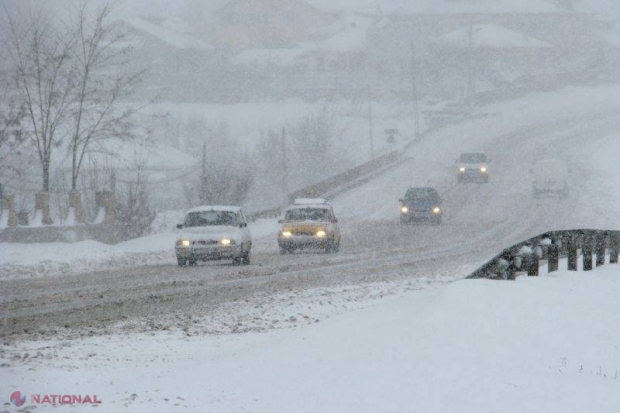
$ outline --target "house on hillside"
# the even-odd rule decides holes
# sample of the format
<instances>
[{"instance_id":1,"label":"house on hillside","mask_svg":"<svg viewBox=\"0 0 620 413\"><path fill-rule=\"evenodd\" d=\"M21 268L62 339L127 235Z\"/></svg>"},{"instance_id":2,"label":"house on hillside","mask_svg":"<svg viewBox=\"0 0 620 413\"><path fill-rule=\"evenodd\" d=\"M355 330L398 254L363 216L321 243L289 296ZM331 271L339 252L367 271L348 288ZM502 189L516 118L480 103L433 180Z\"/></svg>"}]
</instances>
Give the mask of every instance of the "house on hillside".
<instances>
[{"instance_id":1,"label":"house on hillside","mask_svg":"<svg viewBox=\"0 0 620 413\"><path fill-rule=\"evenodd\" d=\"M284 49L293 47L308 40L310 32L332 20L330 14L322 11L301 0L231 0L222 7L211 14L215 26L212 33L212 38L217 47L235 53L246 50L255 49Z\"/></svg>"},{"instance_id":2,"label":"house on hillside","mask_svg":"<svg viewBox=\"0 0 620 413\"><path fill-rule=\"evenodd\" d=\"M331 96L338 94L349 96L367 88L369 81L367 63L367 36L369 29L375 22L374 18L351 13L347 13L342 15L334 22L317 30L313 34L313 42L307 45L306 51L298 58L298 62L303 66L303 70L300 74L309 93L321 94L321 91L328 91Z\"/></svg>"},{"instance_id":3,"label":"house on hillside","mask_svg":"<svg viewBox=\"0 0 620 413\"><path fill-rule=\"evenodd\" d=\"M308 35L309 39L288 48L252 49L240 52L232 59L233 63L247 71L243 81L251 82L254 89L261 88L264 94L272 93L276 96L283 97L300 96L311 98L342 96L351 96L362 90L366 91L368 83L366 54L368 29L376 19L351 13L338 15L334 16L335 20L329 24L314 28Z\"/></svg>"},{"instance_id":4,"label":"house on hillside","mask_svg":"<svg viewBox=\"0 0 620 413\"><path fill-rule=\"evenodd\" d=\"M462 90L462 96L470 101L475 101L474 96L478 93L511 87L525 77L541 73L552 73L558 71L557 49L548 43L495 24L478 24L463 28L432 39L429 62L437 67L433 72L441 81L437 83L442 89L443 94L449 94L448 88L454 91Z\"/></svg>"},{"instance_id":5,"label":"house on hillside","mask_svg":"<svg viewBox=\"0 0 620 413\"><path fill-rule=\"evenodd\" d=\"M214 83L210 79L217 76L224 78L226 57L209 42L188 30L183 32L179 22L171 28L166 19L149 19L138 17L127 17L117 20L113 25L113 29L126 34L122 45L130 45L132 49L132 56L131 63L137 71L146 69L145 85L148 89L148 96L157 95L166 100L200 101L216 93L221 84Z\"/></svg>"},{"instance_id":6,"label":"house on hillside","mask_svg":"<svg viewBox=\"0 0 620 413\"><path fill-rule=\"evenodd\" d=\"M513 58L529 64L520 66L526 75L540 75L541 67L551 72L573 72L586 69L588 56L595 53L596 38L593 32L592 18L589 14L565 9L552 2L528 0L521 1L503 0L472 1L422 0L415 2L400 3L383 10L384 20L369 31L368 58L372 69L372 74L385 89L400 90L411 89L412 56L414 55L418 89L427 94L435 93L439 90L449 93L444 83L443 70L452 71L454 66L463 67L467 61L454 58L450 67L440 67L432 61L444 50L435 50L443 44L435 40L447 35L460 36L472 27L486 28L482 32L490 33L495 30L510 38L520 37L535 40L531 44L507 45L510 51L500 52L499 47L486 47L484 53L488 60L494 53L500 66ZM535 47L543 44L549 47Z\"/></svg>"}]
</instances>

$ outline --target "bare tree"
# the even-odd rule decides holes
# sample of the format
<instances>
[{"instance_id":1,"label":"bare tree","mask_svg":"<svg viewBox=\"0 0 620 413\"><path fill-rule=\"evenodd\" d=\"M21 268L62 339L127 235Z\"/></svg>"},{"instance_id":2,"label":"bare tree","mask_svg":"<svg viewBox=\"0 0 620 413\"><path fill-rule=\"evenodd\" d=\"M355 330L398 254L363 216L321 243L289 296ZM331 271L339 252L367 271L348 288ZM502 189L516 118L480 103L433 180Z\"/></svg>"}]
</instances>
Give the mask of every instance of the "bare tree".
<instances>
[{"instance_id":1,"label":"bare tree","mask_svg":"<svg viewBox=\"0 0 620 413\"><path fill-rule=\"evenodd\" d=\"M317 182L337 172L346 162L336 150L334 143L335 127L333 119L325 108L318 114L311 114L292 128L291 135L290 158L295 166L290 173L292 183L297 187Z\"/></svg>"},{"instance_id":2,"label":"bare tree","mask_svg":"<svg viewBox=\"0 0 620 413\"><path fill-rule=\"evenodd\" d=\"M0 177L6 174L16 172L12 170L19 166L11 156L18 153L19 148L25 138L21 128L21 123L25 114L23 106L10 96L6 88L2 88L0 95Z\"/></svg>"},{"instance_id":3,"label":"bare tree","mask_svg":"<svg viewBox=\"0 0 620 413\"><path fill-rule=\"evenodd\" d=\"M85 4L77 10L75 19L72 23L72 34L75 38L75 49L72 60L73 66L71 71L76 83L70 111L72 123L72 131L69 145L72 159L71 189L75 191L81 166L85 155L95 142L115 137L126 139L134 137L133 119L143 107L128 102L143 79L143 71L131 72L127 69L127 58L130 48L119 46L124 38L124 33L111 27L109 20L111 9L108 5L97 11L94 17L89 19Z\"/></svg>"},{"instance_id":4,"label":"bare tree","mask_svg":"<svg viewBox=\"0 0 620 413\"><path fill-rule=\"evenodd\" d=\"M71 58L71 51L74 45L74 38L56 29L51 23L51 19L42 12L30 12L24 19L22 15L13 16L6 9L7 29L5 38L8 54L12 64L11 80L24 105L26 116L24 131L36 149L42 170L42 189L49 192L51 159L54 150L60 146L65 131L62 128L69 119L73 88L71 76L66 76L70 72Z\"/></svg>"},{"instance_id":5,"label":"bare tree","mask_svg":"<svg viewBox=\"0 0 620 413\"><path fill-rule=\"evenodd\" d=\"M116 238L120 241L136 238L147 234L151 231L151 226L156 216L155 212L151 209L149 193L147 189L148 184L147 173L144 163L140 161L136 161L131 170L130 180L121 181L121 186L117 192L117 198L116 217L117 221L116 230Z\"/></svg>"},{"instance_id":6,"label":"bare tree","mask_svg":"<svg viewBox=\"0 0 620 413\"><path fill-rule=\"evenodd\" d=\"M128 102L143 78L143 71L131 72L127 69L130 47L123 47L124 34L110 23L110 6L103 6L91 18L85 3L72 13L67 22L54 24L53 16L45 11L12 14L5 8L8 30L5 39L12 68L12 83L23 101L27 120L24 125L24 129L36 148L42 168L43 191L49 191L51 159L56 148L65 147L71 157L71 189L76 190L80 170L85 156L94 144L113 137L128 139L136 137L134 118L144 107Z\"/></svg>"}]
</instances>

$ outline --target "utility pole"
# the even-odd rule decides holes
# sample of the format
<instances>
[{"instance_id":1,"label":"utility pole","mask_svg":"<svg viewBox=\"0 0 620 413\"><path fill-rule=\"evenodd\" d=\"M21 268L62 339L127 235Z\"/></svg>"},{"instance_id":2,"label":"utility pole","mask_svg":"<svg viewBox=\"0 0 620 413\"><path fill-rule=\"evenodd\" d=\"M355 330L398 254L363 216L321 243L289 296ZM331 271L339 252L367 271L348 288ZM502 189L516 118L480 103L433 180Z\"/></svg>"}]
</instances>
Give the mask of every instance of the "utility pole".
<instances>
[{"instance_id":1,"label":"utility pole","mask_svg":"<svg viewBox=\"0 0 620 413\"><path fill-rule=\"evenodd\" d=\"M471 22L468 29L468 34L467 57L466 59L467 63L467 75L466 98L466 103L468 111L471 112L473 108L474 103L475 87L475 83L473 67L473 25Z\"/></svg>"},{"instance_id":2,"label":"utility pole","mask_svg":"<svg viewBox=\"0 0 620 413\"><path fill-rule=\"evenodd\" d=\"M200 185L199 200L203 205L207 204L207 167L206 162L207 164L206 157L206 142L203 142L202 155L202 162L201 166L202 168L200 181Z\"/></svg>"},{"instance_id":3,"label":"utility pole","mask_svg":"<svg viewBox=\"0 0 620 413\"><path fill-rule=\"evenodd\" d=\"M287 203L288 201L288 166L286 138L286 130L283 126L281 136L282 162L282 187Z\"/></svg>"},{"instance_id":4,"label":"utility pole","mask_svg":"<svg viewBox=\"0 0 620 413\"><path fill-rule=\"evenodd\" d=\"M371 160L374 159L374 151L373 134L373 130L372 107L372 102L371 104L372 98L370 84L368 86L368 109L369 131L369 136L370 150Z\"/></svg>"},{"instance_id":5,"label":"utility pole","mask_svg":"<svg viewBox=\"0 0 620 413\"><path fill-rule=\"evenodd\" d=\"M414 129L414 140L418 140L420 135L420 127L419 110L417 80L417 69L415 59L415 48L413 40L411 43L411 64L412 86L413 111Z\"/></svg>"}]
</instances>

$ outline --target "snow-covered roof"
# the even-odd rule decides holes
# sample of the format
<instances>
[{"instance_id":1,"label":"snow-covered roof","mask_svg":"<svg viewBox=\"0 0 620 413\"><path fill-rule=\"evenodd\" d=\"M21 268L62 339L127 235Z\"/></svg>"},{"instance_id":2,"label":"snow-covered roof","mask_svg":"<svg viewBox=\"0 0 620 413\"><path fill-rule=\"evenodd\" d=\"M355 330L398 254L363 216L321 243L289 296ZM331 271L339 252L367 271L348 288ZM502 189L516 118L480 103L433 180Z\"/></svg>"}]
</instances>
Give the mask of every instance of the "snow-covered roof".
<instances>
[{"instance_id":1,"label":"snow-covered roof","mask_svg":"<svg viewBox=\"0 0 620 413\"><path fill-rule=\"evenodd\" d=\"M289 66L294 64L297 57L303 54L307 49L299 47L301 48L279 49L252 49L241 52L232 59L233 64L246 65L266 65L273 64L281 66Z\"/></svg>"},{"instance_id":2,"label":"snow-covered roof","mask_svg":"<svg viewBox=\"0 0 620 413\"><path fill-rule=\"evenodd\" d=\"M308 209L323 209L328 210L332 209L332 206L328 204L309 204L305 205L290 205L287 209L287 210Z\"/></svg>"},{"instance_id":3,"label":"snow-covered roof","mask_svg":"<svg viewBox=\"0 0 620 413\"><path fill-rule=\"evenodd\" d=\"M466 27L438 37L434 40L438 43L448 45L455 47L464 48L472 46L479 48L548 48L553 46L549 44L526 35L506 28L502 26L493 24L477 24L470 27Z\"/></svg>"},{"instance_id":4,"label":"snow-covered roof","mask_svg":"<svg viewBox=\"0 0 620 413\"><path fill-rule=\"evenodd\" d=\"M320 9L331 11L345 10L371 14L480 14L523 13L557 13L566 11L546 0L465 0L458 1L448 0L329 0L305 0L309 3Z\"/></svg>"},{"instance_id":5,"label":"snow-covered roof","mask_svg":"<svg viewBox=\"0 0 620 413\"><path fill-rule=\"evenodd\" d=\"M185 33L180 32L164 26L152 23L139 17L125 17L121 20L134 28L150 35L172 46L184 49L213 50L214 48L210 44Z\"/></svg>"},{"instance_id":6,"label":"snow-covered roof","mask_svg":"<svg viewBox=\"0 0 620 413\"><path fill-rule=\"evenodd\" d=\"M235 206L226 206L216 205L212 206L202 205L204 206L200 206L194 207L186 211L186 213L197 212L213 211L220 212L228 211L229 212L235 212L235 213L241 210L241 207Z\"/></svg>"},{"instance_id":7,"label":"snow-covered roof","mask_svg":"<svg viewBox=\"0 0 620 413\"><path fill-rule=\"evenodd\" d=\"M293 201L295 205L306 205L323 204L327 204L326 200L322 198L297 198Z\"/></svg>"}]
</instances>

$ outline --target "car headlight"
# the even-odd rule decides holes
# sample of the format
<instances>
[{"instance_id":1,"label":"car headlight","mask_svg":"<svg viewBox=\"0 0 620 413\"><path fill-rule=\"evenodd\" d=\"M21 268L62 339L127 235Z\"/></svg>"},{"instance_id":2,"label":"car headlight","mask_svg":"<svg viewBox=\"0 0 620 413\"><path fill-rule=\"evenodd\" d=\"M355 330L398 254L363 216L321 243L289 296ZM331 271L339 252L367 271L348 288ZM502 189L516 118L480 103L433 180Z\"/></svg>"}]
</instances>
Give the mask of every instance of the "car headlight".
<instances>
[{"instance_id":1,"label":"car headlight","mask_svg":"<svg viewBox=\"0 0 620 413\"><path fill-rule=\"evenodd\" d=\"M324 237L326 234L327 233L323 230L319 230L316 232L316 236L319 237Z\"/></svg>"},{"instance_id":2,"label":"car headlight","mask_svg":"<svg viewBox=\"0 0 620 413\"><path fill-rule=\"evenodd\" d=\"M234 243L231 239L225 238L223 239L221 239L220 242L222 245L230 245Z\"/></svg>"},{"instance_id":3,"label":"car headlight","mask_svg":"<svg viewBox=\"0 0 620 413\"><path fill-rule=\"evenodd\" d=\"M432 210L432 211L434 214L438 214L441 213L441 208L437 206L435 206Z\"/></svg>"},{"instance_id":4,"label":"car headlight","mask_svg":"<svg viewBox=\"0 0 620 413\"><path fill-rule=\"evenodd\" d=\"M460 167L459 170L461 172L465 172L465 168L464 167Z\"/></svg>"},{"instance_id":5,"label":"car headlight","mask_svg":"<svg viewBox=\"0 0 620 413\"><path fill-rule=\"evenodd\" d=\"M402 207L401 208L401 212L403 213L407 213L409 211L408 207L404 206Z\"/></svg>"},{"instance_id":6,"label":"car headlight","mask_svg":"<svg viewBox=\"0 0 620 413\"><path fill-rule=\"evenodd\" d=\"M283 231L282 234L283 237L291 237L292 235L293 234L289 231Z\"/></svg>"},{"instance_id":7,"label":"car headlight","mask_svg":"<svg viewBox=\"0 0 620 413\"><path fill-rule=\"evenodd\" d=\"M183 240L178 240L176 244L185 247L190 246L191 242L190 240L186 239L181 239Z\"/></svg>"},{"instance_id":8,"label":"car headlight","mask_svg":"<svg viewBox=\"0 0 620 413\"><path fill-rule=\"evenodd\" d=\"M486 167L482 167L481 166L480 171L483 173L487 172L487 168Z\"/></svg>"}]
</instances>

